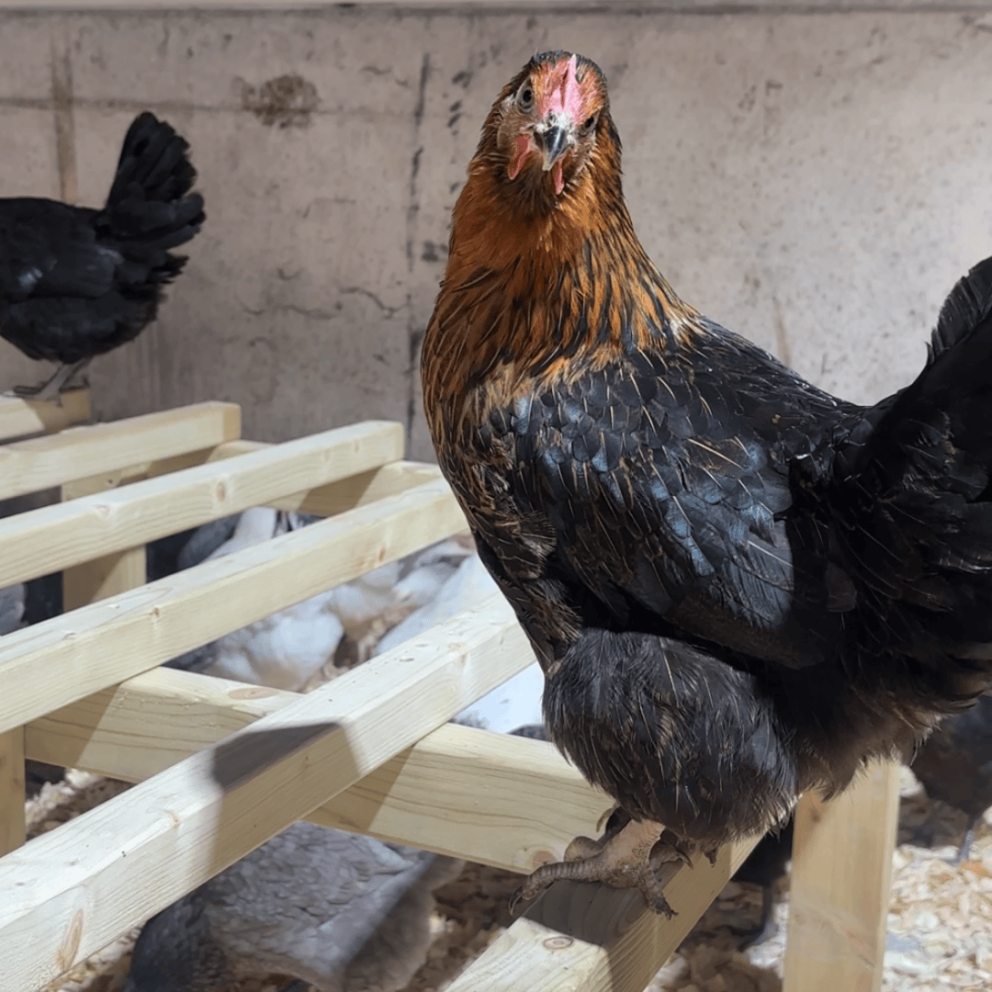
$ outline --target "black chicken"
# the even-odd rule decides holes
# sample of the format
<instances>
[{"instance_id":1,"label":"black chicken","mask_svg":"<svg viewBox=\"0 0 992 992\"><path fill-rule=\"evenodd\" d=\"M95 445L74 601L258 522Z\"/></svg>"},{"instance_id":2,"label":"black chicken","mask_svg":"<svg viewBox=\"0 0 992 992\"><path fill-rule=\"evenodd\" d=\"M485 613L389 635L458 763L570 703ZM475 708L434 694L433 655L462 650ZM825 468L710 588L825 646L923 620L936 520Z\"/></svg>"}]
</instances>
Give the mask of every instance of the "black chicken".
<instances>
[{"instance_id":1,"label":"black chicken","mask_svg":"<svg viewBox=\"0 0 992 992\"><path fill-rule=\"evenodd\" d=\"M909 753L941 717L964 709L991 684L992 657L992 258L975 267L944 303L925 368L909 387L869 408L847 403L813 386L768 354L682 303L639 244L621 192L619 142L601 69L583 57L557 51L536 56L503 89L489 115L454 212L445 279L423 345L424 404L441 467L467 515L481 556L517 612L545 671L544 712L551 738L620 808L604 845L578 839L569 854L584 858L538 869L522 890L530 897L555 878L596 879L641 890L654 910L671 913L654 869L746 835L760 834L786 819L801 792L818 787L828 796L845 788L869 759Z\"/></svg>"},{"instance_id":2,"label":"black chicken","mask_svg":"<svg viewBox=\"0 0 992 992\"><path fill-rule=\"evenodd\" d=\"M785 875L792 856L795 818L791 817L781 829L768 832L759 842L732 877L735 882L759 885L762 890L762 903L758 925L752 928L734 931L745 938L741 945L742 949L762 943L776 931L772 915L775 884Z\"/></svg>"},{"instance_id":3,"label":"black chicken","mask_svg":"<svg viewBox=\"0 0 992 992\"><path fill-rule=\"evenodd\" d=\"M986 810L992 806L992 697L982 696L971 710L945 720L920 749L910 766L930 798L942 801L964 812L970 820L956 862L967 859L977 824Z\"/></svg>"},{"instance_id":4,"label":"black chicken","mask_svg":"<svg viewBox=\"0 0 992 992\"><path fill-rule=\"evenodd\" d=\"M163 287L181 271L187 259L169 251L192 240L204 220L202 196L190 192L197 174L187 157L188 143L168 124L146 111L137 117L128 130L106 205L100 211L40 198L0 199L0 335L29 357L63 363L53 378L37 387L16 387L19 395L57 394L91 358L135 338L155 318Z\"/></svg>"}]
</instances>

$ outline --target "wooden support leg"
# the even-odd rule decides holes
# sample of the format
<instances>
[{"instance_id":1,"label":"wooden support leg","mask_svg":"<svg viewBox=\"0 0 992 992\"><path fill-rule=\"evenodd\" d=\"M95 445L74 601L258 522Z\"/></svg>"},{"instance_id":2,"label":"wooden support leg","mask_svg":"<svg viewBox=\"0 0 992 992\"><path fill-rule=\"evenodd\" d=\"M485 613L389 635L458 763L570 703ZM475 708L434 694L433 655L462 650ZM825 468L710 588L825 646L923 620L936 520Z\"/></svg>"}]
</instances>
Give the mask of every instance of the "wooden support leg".
<instances>
[{"instance_id":1,"label":"wooden support leg","mask_svg":"<svg viewBox=\"0 0 992 992\"><path fill-rule=\"evenodd\" d=\"M783 992L879 992L882 983L887 917L899 801L899 767L895 764L875 764L845 793L827 803L812 795L805 796L797 808L791 879L790 912Z\"/></svg>"},{"instance_id":2,"label":"wooden support leg","mask_svg":"<svg viewBox=\"0 0 992 992\"><path fill-rule=\"evenodd\" d=\"M63 608L65 612L143 585L146 580L146 554L145 545L97 558L63 571ZM94 493L112 486L114 481L101 476L79 480L62 486L62 497L63 501Z\"/></svg>"},{"instance_id":3,"label":"wooden support leg","mask_svg":"<svg viewBox=\"0 0 992 992\"><path fill-rule=\"evenodd\" d=\"M26 840L24 728L17 727L0 735L0 857L20 847ZM82 390L68 395L65 407L60 403L30 403L20 399L0 398L0 440L45 431L57 430L90 419L89 391Z\"/></svg>"},{"instance_id":4,"label":"wooden support leg","mask_svg":"<svg viewBox=\"0 0 992 992\"><path fill-rule=\"evenodd\" d=\"M144 584L146 567L145 545L102 557L65 570L63 574L63 604L66 612Z\"/></svg>"},{"instance_id":5,"label":"wooden support leg","mask_svg":"<svg viewBox=\"0 0 992 992\"><path fill-rule=\"evenodd\" d=\"M0 735L0 856L19 848L25 842L25 787L24 728L18 727Z\"/></svg>"}]
</instances>

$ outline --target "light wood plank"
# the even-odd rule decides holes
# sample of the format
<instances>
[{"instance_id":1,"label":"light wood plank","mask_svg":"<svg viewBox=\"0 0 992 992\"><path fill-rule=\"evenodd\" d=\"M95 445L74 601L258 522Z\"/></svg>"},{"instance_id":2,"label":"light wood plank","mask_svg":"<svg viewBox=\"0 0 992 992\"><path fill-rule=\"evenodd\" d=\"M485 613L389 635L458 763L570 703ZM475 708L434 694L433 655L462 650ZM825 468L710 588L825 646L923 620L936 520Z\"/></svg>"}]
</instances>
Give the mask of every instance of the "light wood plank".
<instances>
[{"instance_id":1,"label":"light wood plank","mask_svg":"<svg viewBox=\"0 0 992 992\"><path fill-rule=\"evenodd\" d=\"M527 873L548 860L560 860L575 833L595 834L601 814L612 806L610 798L588 784L551 744L446 724L309 815L313 822ZM170 669L156 669L29 723L24 737L27 754L33 759L79 768L127 781L141 781L258 719L288 706L298 695Z\"/></svg>"},{"instance_id":2,"label":"light wood plank","mask_svg":"<svg viewBox=\"0 0 992 992\"><path fill-rule=\"evenodd\" d=\"M394 495L414 486L442 478L440 470L437 466L413 462L402 461L343 479L338 482L272 500L267 505L284 510L294 510L326 517Z\"/></svg>"},{"instance_id":3,"label":"light wood plank","mask_svg":"<svg viewBox=\"0 0 992 992\"><path fill-rule=\"evenodd\" d=\"M170 457L184 452L211 447L240 436L240 408L235 404L210 402L104 424L70 428L59 433L13 443L0 447L0 499L47 488L137 463Z\"/></svg>"},{"instance_id":4,"label":"light wood plank","mask_svg":"<svg viewBox=\"0 0 992 992\"><path fill-rule=\"evenodd\" d=\"M0 857L22 845L25 840L25 761L23 728L17 727L0 735Z\"/></svg>"},{"instance_id":5,"label":"light wood plank","mask_svg":"<svg viewBox=\"0 0 992 992\"><path fill-rule=\"evenodd\" d=\"M0 861L0 967L5 989L34 990L150 914L156 912L448 720L453 714L520 670L532 659L527 641L508 605L497 597L315 691L103 805L38 838Z\"/></svg>"},{"instance_id":6,"label":"light wood plank","mask_svg":"<svg viewBox=\"0 0 992 992\"><path fill-rule=\"evenodd\" d=\"M0 643L0 733L149 668L390 561L464 530L465 519L446 483L435 481L215 560L4 637Z\"/></svg>"},{"instance_id":7,"label":"light wood plank","mask_svg":"<svg viewBox=\"0 0 992 992\"><path fill-rule=\"evenodd\" d=\"M91 419L90 396L88 389L78 389L62 394L61 402L28 400L0 395L0 441L43 432L59 431L71 426L87 422Z\"/></svg>"},{"instance_id":8,"label":"light wood plank","mask_svg":"<svg viewBox=\"0 0 992 992\"><path fill-rule=\"evenodd\" d=\"M692 868L682 867L670 869L665 894L677 915L671 921L647 911L640 893L581 883L556 883L449 987L449 992L592 992L642 992L656 971L666 962L753 847L757 838L723 847L712 867L704 856Z\"/></svg>"},{"instance_id":9,"label":"light wood plank","mask_svg":"<svg viewBox=\"0 0 992 992\"><path fill-rule=\"evenodd\" d=\"M104 492L99 491L105 484L101 475L63 489L72 496L85 489L92 494L0 521L0 587L76 565L102 554L115 553L296 492L327 484L357 472L364 473L402 456L403 434L401 425L387 422L372 422L330 431L267 448L235 458L193 467Z\"/></svg>"},{"instance_id":10,"label":"light wood plank","mask_svg":"<svg viewBox=\"0 0 992 992\"><path fill-rule=\"evenodd\" d=\"M803 797L797 810L790 887L790 914L783 989L787 992L877 992L881 987L893 857L899 805L899 765L875 763L849 790L827 803L811 793Z\"/></svg>"}]
</instances>

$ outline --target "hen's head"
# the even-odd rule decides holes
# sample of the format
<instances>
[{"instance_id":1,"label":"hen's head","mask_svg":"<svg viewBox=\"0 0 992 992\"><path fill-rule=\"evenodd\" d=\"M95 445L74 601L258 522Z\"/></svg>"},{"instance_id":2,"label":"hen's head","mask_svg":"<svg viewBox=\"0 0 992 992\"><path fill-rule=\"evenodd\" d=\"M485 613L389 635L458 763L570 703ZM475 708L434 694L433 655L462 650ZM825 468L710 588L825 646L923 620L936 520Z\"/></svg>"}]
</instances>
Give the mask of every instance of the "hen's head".
<instances>
[{"instance_id":1,"label":"hen's head","mask_svg":"<svg viewBox=\"0 0 992 992\"><path fill-rule=\"evenodd\" d=\"M618 150L618 139L609 118L606 80L598 65L580 55L558 51L535 55L519 74L505 87L491 111L484 130L483 148L488 145L486 158L502 173L501 177L529 198L537 194L556 199L578 180L604 144L612 151Z\"/></svg>"}]
</instances>

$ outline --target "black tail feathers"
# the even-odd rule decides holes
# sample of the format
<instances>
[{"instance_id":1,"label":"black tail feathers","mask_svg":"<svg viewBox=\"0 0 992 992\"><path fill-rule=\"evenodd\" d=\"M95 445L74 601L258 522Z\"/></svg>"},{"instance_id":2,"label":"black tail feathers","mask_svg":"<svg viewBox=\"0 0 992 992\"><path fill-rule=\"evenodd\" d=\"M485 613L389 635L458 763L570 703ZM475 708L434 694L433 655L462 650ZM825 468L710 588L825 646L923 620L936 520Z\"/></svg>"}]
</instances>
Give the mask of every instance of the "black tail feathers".
<instances>
[{"instance_id":1,"label":"black tail feathers","mask_svg":"<svg viewBox=\"0 0 992 992\"><path fill-rule=\"evenodd\" d=\"M929 349L929 361L933 362L972 331L992 318L992 256L974 266L954 287L943 304Z\"/></svg>"},{"instance_id":2,"label":"black tail feathers","mask_svg":"<svg viewBox=\"0 0 992 992\"><path fill-rule=\"evenodd\" d=\"M202 196L190 192L198 174L188 157L189 145L170 125L146 111L135 119L126 134L115 177L100 219L114 238L127 242L138 242L151 251L163 252L188 242L197 233L205 218Z\"/></svg>"}]
</instances>

